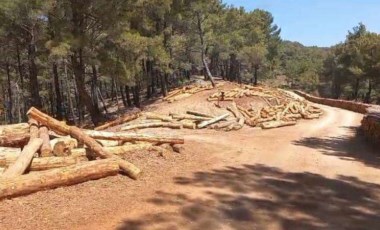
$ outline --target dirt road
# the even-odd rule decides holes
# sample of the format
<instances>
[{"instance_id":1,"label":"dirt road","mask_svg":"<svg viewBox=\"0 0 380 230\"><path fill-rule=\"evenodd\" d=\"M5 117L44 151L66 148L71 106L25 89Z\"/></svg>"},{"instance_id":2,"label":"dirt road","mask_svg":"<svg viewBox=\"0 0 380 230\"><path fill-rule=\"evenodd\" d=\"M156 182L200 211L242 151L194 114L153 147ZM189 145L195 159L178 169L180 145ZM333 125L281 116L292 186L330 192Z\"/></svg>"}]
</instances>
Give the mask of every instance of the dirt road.
<instances>
[{"instance_id":1,"label":"dirt road","mask_svg":"<svg viewBox=\"0 0 380 230\"><path fill-rule=\"evenodd\" d=\"M362 139L354 134L361 121L362 115L339 109L321 106L325 111L324 117L319 120L300 122L297 126L265 131L249 128L234 132L218 132L209 130L193 132L187 131L177 131L186 137L185 152L167 159L157 159L148 163L145 168L146 173L141 180L136 181L120 176L90 182L75 186L37 193L29 196L0 202L0 229L125 229L129 230L146 229L378 229L380 222L380 150L370 146Z\"/></svg>"}]
</instances>

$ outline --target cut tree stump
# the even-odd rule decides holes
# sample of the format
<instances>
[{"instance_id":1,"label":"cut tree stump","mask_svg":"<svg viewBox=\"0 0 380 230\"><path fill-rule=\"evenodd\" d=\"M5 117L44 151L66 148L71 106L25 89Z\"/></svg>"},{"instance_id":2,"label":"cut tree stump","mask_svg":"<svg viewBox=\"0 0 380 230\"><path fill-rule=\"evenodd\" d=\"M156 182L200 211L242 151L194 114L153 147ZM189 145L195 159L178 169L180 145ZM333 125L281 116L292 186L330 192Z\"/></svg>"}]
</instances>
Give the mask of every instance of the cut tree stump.
<instances>
[{"instance_id":1,"label":"cut tree stump","mask_svg":"<svg viewBox=\"0 0 380 230\"><path fill-rule=\"evenodd\" d=\"M166 128L177 129L181 129L182 127L183 126L179 123L175 123L159 122L151 122L153 123L148 123L132 125L125 126L121 128L121 131L125 131L137 129L154 128L160 128L158 127Z\"/></svg>"},{"instance_id":2,"label":"cut tree stump","mask_svg":"<svg viewBox=\"0 0 380 230\"><path fill-rule=\"evenodd\" d=\"M108 128L112 127L128 122L136 119L140 117L141 113L142 112L137 112L139 113L129 114L124 116L110 122L104 124L95 128L95 130L104 130Z\"/></svg>"},{"instance_id":3,"label":"cut tree stump","mask_svg":"<svg viewBox=\"0 0 380 230\"><path fill-rule=\"evenodd\" d=\"M88 130L84 130L84 134L85 133L89 136L95 139L112 140L118 140L126 142L135 141L140 141L158 143L183 144L184 144L184 138L174 137L164 137L157 135L137 134L126 132L110 132L102 131Z\"/></svg>"},{"instance_id":4,"label":"cut tree stump","mask_svg":"<svg viewBox=\"0 0 380 230\"><path fill-rule=\"evenodd\" d=\"M107 159L105 160L100 160L82 163L62 168L38 172L32 174L28 174L10 178L0 178L0 199L9 198L28 194L44 190L51 189L63 186L67 186L102 178L115 175L119 172L118 162L113 159Z\"/></svg>"},{"instance_id":5,"label":"cut tree stump","mask_svg":"<svg viewBox=\"0 0 380 230\"><path fill-rule=\"evenodd\" d=\"M80 142L84 143L95 155L101 158L115 158L119 164L120 168L124 172L133 179L137 179L138 176L141 172L141 170L131 163L106 151L102 146L82 130L74 126L69 126L43 113L36 108L32 107L27 113L28 116L38 121L42 124L57 132L64 133L71 136L75 138ZM101 132L99 131L93 131L96 132Z\"/></svg>"},{"instance_id":6,"label":"cut tree stump","mask_svg":"<svg viewBox=\"0 0 380 230\"><path fill-rule=\"evenodd\" d=\"M210 120L202 122L200 124L199 123L197 127L201 129L202 128L208 127L207 126L218 122L222 120L227 118L229 116L228 112L227 114L222 115L214 118Z\"/></svg>"},{"instance_id":7,"label":"cut tree stump","mask_svg":"<svg viewBox=\"0 0 380 230\"><path fill-rule=\"evenodd\" d=\"M40 156L43 157L53 156L52 148L50 144L50 139L48 129L46 126L41 126L39 129L39 139L40 137L43 141L43 144L42 144L40 152Z\"/></svg>"},{"instance_id":8,"label":"cut tree stump","mask_svg":"<svg viewBox=\"0 0 380 230\"><path fill-rule=\"evenodd\" d=\"M13 177L18 176L23 174L30 165L35 153L38 151L41 146L43 142L43 140L39 138L34 138L36 139L33 139L25 146L20 155L15 162L6 169L6 170L2 175L2 177Z\"/></svg>"}]
</instances>

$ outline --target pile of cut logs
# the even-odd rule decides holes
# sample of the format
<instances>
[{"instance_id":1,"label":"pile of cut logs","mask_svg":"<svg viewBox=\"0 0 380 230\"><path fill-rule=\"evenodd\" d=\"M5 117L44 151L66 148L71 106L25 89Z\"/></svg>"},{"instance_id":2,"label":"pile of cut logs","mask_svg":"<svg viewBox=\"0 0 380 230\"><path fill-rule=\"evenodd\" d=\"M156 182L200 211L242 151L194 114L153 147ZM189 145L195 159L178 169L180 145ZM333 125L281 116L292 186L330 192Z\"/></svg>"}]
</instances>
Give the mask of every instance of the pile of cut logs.
<instances>
[{"instance_id":1,"label":"pile of cut logs","mask_svg":"<svg viewBox=\"0 0 380 230\"><path fill-rule=\"evenodd\" d=\"M107 128L136 119L140 114L128 115L99 127L95 130L86 130L67 125L32 107L28 112L29 123L0 126L0 199L13 197L48 189L71 185L116 174L121 172L136 180L142 171L122 157L126 154L139 150L168 151L167 145L173 146L173 150L179 149L178 145L183 144L185 139L181 138L159 135L149 135L124 132L114 132L100 131Z\"/></svg>"},{"instance_id":2,"label":"pile of cut logs","mask_svg":"<svg viewBox=\"0 0 380 230\"><path fill-rule=\"evenodd\" d=\"M194 94L204 91L208 90L212 90L213 88L211 84L197 84L193 85L190 85L179 88L172 91L162 100L167 101L170 103L192 96ZM216 87L218 87L222 85L222 83L217 83Z\"/></svg>"}]
</instances>

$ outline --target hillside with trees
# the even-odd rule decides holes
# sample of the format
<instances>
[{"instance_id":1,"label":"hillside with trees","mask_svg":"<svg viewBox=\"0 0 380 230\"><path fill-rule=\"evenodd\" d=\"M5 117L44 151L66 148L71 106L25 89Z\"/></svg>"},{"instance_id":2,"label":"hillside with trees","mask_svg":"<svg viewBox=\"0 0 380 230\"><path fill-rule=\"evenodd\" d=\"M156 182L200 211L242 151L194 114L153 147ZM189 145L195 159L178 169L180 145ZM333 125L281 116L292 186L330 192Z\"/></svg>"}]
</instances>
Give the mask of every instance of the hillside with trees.
<instances>
[{"instance_id":1,"label":"hillside with trees","mask_svg":"<svg viewBox=\"0 0 380 230\"><path fill-rule=\"evenodd\" d=\"M101 123L107 119L109 101L122 100L124 107L140 107L143 100L167 94L170 89L189 81L191 75L203 75L214 84L213 78L218 77L231 81L257 84L259 80L274 79L278 76L286 76L288 86L310 92L317 92L323 96L376 102L379 89L378 78L380 47L379 35L367 31L365 26L361 24L348 34L346 41L331 48L306 47L299 43L280 40L281 29L274 23L274 19L270 12L259 9L249 12L244 9L229 6L217 0L210 1L162 0L149 1L117 0L103 1L99 0L79 2L72 0L50 0L46 1L26 0L5 0L0 3L0 33L1 53L0 64L1 119L2 123L12 123L26 121L25 111L30 107L34 106L71 123L83 123L87 113L95 125Z\"/></svg>"}]
</instances>

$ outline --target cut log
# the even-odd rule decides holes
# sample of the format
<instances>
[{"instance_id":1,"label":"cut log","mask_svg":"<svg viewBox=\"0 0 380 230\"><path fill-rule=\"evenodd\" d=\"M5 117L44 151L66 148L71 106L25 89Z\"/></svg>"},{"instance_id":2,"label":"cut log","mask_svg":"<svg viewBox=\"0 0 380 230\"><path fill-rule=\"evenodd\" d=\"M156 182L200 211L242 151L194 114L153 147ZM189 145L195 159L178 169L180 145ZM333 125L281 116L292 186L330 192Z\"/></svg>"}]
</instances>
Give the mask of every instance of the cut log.
<instances>
[{"instance_id":1,"label":"cut log","mask_svg":"<svg viewBox=\"0 0 380 230\"><path fill-rule=\"evenodd\" d=\"M130 114L128 114L110 122L104 124L95 128L95 130L104 130L108 128L116 126L136 119L142 114L139 111L138 113Z\"/></svg>"},{"instance_id":2,"label":"cut log","mask_svg":"<svg viewBox=\"0 0 380 230\"><path fill-rule=\"evenodd\" d=\"M108 140L97 140L97 142L98 142L104 147L113 147L118 146L123 144L122 141Z\"/></svg>"},{"instance_id":3,"label":"cut log","mask_svg":"<svg viewBox=\"0 0 380 230\"><path fill-rule=\"evenodd\" d=\"M0 167L0 176L5 170L5 168Z\"/></svg>"},{"instance_id":4,"label":"cut log","mask_svg":"<svg viewBox=\"0 0 380 230\"><path fill-rule=\"evenodd\" d=\"M97 156L101 158L116 158L119 165L122 170L129 176L135 180L142 171L134 165L112 154L107 152L102 146L87 134L80 129L76 127L67 125L45 114L33 107L28 111L27 115L32 118L38 121L42 124L57 132L64 133L73 137L88 146L91 150ZM96 132L101 132L99 131L93 131Z\"/></svg>"},{"instance_id":5,"label":"cut log","mask_svg":"<svg viewBox=\"0 0 380 230\"><path fill-rule=\"evenodd\" d=\"M95 139L112 140L118 140L126 142L135 141L141 141L157 143L183 144L184 142L184 138L174 137L166 137L153 135L141 134L137 134L126 132L108 132L102 131L88 130L84 130L85 133L91 137Z\"/></svg>"},{"instance_id":6,"label":"cut log","mask_svg":"<svg viewBox=\"0 0 380 230\"><path fill-rule=\"evenodd\" d=\"M50 139L48 131L48 128L45 126L41 126L39 129L39 139L40 137L43 141L43 144L42 144L40 152L40 156L43 157L53 156L51 144L50 146Z\"/></svg>"},{"instance_id":7,"label":"cut log","mask_svg":"<svg viewBox=\"0 0 380 230\"><path fill-rule=\"evenodd\" d=\"M121 128L121 131L124 131L138 129L153 128L157 128L161 127L164 128L181 129L182 127L183 126L179 123L175 123L159 122L153 122L151 123L146 123L142 124L132 125L125 126Z\"/></svg>"},{"instance_id":8,"label":"cut log","mask_svg":"<svg viewBox=\"0 0 380 230\"><path fill-rule=\"evenodd\" d=\"M198 116L203 117L209 118L213 118L213 116L208 114L203 113L195 111L187 111L186 113L190 115Z\"/></svg>"},{"instance_id":9,"label":"cut log","mask_svg":"<svg viewBox=\"0 0 380 230\"><path fill-rule=\"evenodd\" d=\"M210 128L218 130L221 129L228 127L233 124L237 124L236 121L237 120L231 120L229 121L221 122L217 124L212 125L212 127Z\"/></svg>"},{"instance_id":10,"label":"cut log","mask_svg":"<svg viewBox=\"0 0 380 230\"><path fill-rule=\"evenodd\" d=\"M72 149L77 148L78 146L78 142L76 139L69 137L71 136L66 136L64 137L56 138L50 141L51 146L53 146L53 155L56 156L69 156Z\"/></svg>"},{"instance_id":11,"label":"cut log","mask_svg":"<svg viewBox=\"0 0 380 230\"><path fill-rule=\"evenodd\" d=\"M21 148L2 147L0 147L0 148L0 167L5 167L15 162L20 155L21 153Z\"/></svg>"},{"instance_id":12,"label":"cut log","mask_svg":"<svg viewBox=\"0 0 380 230\"><path fill-rule=\"evenodd\" d=\"M228 112L227 114L222 115L214 118L210 120L202 122L200 124L199 123L197 127L201 129L202 128L208 127L207 126L218 122L222 120L227 118L229 116Z\"/></svg>"},{"instance_id":13,"label":"cut log","mask_svg":"<svg viewBox=\"0 0 380 230\"><path fill-rule=\"evenodd\" d=\"M163 99L166 100L167 100L181 93L182 93L183 89L179 89L175 90L169 93L170 94Z\"/></svg>"},{"instance_id":14,"label":"cut log","mask_svg":"<svg viewBox=\"0 0 380 230\"><path fill-rule=\"evenodd\" d=\"M39 191L56 188L62 186L67 186L102 178L109 176L115 175L118 173L119 169L118 163L112 159L105 160L100 160L78 164L62 168L39 172L11 178L0 178L0 199L9 198L28 194Z\"/></svg>"},{"instance_id":15,"label":"cut log","mask_svg":"<svg viewBox=\"0 0 380 230\"><path fill-rule=\"evenodd\" d=\"M119 146L109 147L105 147L106 150L114 155L123 156L126 154L141 150L149 150L152 145L151 143L140 143L138 144L125 145ZM84 158L89 155L90 159L94 159L95 158L91 158L94 154L90 149L84 148L79 148L77 149L73 149L71 152L71 157L76 158Z\"/></svg>"},{"instance_id":16,"label":"cut log","mask_svg":"<svg viewBox=\"0 0 380 230\"><path fill-rule=\"evenodd\" d=\"M186 119L186 120L203 121L207 121L211 119L211 118L206 117L198 116L183 114L171 114L173 118L174 119L178 120L182 120Z\"/></svg>"},{"instance_id":17,"label":"cut log","mask_svg":"<svg viewBox=\"0 0 380 230\"><path fill-rule=\"evenodd\" d=\"M0 125L0 135L17 134L29 134L29 124L27 123L21 123L17 124L5 125Z\"/></svg>"},{"instance_id":18,"label":"cut log","mask_svg":"<svg viewBox=\"0 0 380 230\"><path fill-rule=\"evenodd\" d=\"M33 139L25 146L20 155L15 162L11 165L7 169L2 175L2 177L13 177L18 176L23 174L30 165L35 153L36 153L41 146L43 142L43 140L39 138L34 138L36 139Z\"/></svg>"},{"instance_id":19,"label":"cut log","mask_svg":"<svg viewBox=\"0 0 380 230\"><path fill-rule=\"evenodd\" d=\"M30 138L30 134L28 133L24 133L22 134L12 134L0 135L0 146L5 147L21 147L25 146L28 142Z\"/></svg>"},{"instance_id":20,"label":"cut log","mask_svg":"<svg viewBox=\"0 0 380 230\"><path fill-rule=\"evenodd\" d=\"M85 156L81 157L49 157L33 158L33 159L29 168L27 169L30 171L40 171L52 169L57 168L64 167L76 164L80 162L88 161L89 160ZM2 164L5 162L3 161L0 162L0 167L6 167L12 164L16 161L16 159L9 157L6 160L6 164Z\"/></svg>"},{"instance_id":21,"label":"cut log","mask_svg":"<svg viewBox=\"0 0 380 230\"><path fill-rule=\"evenodd\" d=\"M29 122L30 128L30 140L34 139L39 137L39 127L38 122L34 119L29 119L28 124Z\"/></svg>"},{"instance_id":22,"label":"cut log","mask_svg":"<svg viewBox=\"0 0 380 230\"><path fill-rule=\"evenodd\" d=\"M264 129L270 129L282 127L288 126L292 126L297 124L297 122L295 121L274 121L270 122L265 122L261 124L261 127Z\"/></svg>"},{"instance_id":23,"label":"cut log","mask_svg":"<svg viewBox=\"0 0 380 230\"><path fill-rule=\"evenodd\" d=\"M180 120L180 122L183 127L183 128L188 129L196 129L196 124L194 122L182 120L181 122Z\"/></svg>"},{"instance_id":24,"label":"cut log","mask_svg":"<svg viewBox=\"0 0 380 230\"><path fill-rule=\"evenodd\" d=\"M159 120L169 122L173 121L173 118L172 117L159 114L151 113L146 113L146 118L150 120Z\"/></svg>"}]
</instances>

